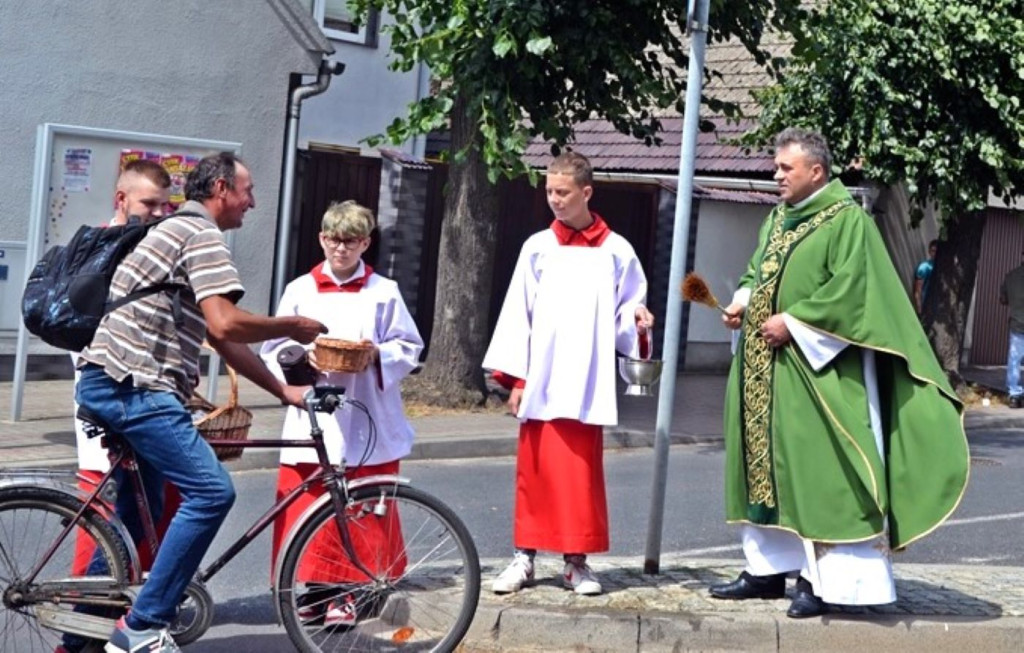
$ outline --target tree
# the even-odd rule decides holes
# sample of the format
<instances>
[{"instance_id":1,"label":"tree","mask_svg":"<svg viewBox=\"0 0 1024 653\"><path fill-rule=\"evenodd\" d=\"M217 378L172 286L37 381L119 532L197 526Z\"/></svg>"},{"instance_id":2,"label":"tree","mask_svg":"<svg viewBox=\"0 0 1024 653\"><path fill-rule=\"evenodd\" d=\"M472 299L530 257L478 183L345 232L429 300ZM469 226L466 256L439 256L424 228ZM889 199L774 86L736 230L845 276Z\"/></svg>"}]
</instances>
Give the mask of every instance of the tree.
<instances>
[{"instance_id":1,"label":"tree","mask_svg":"<svg viewBox=\"0 0 1024 653\"><path fill-rule=\"evenodd\" d=\"M450 125L452 157L440 246L436 305L428 363L422 376L440 390L438 398L450 403L480 402L484 388L480 364L488 341L487 318L495 245L496 194L492 184L502 175L532 174L521 158L528 141L537 136L554 143L556 149L571 141L574 124L592 117L608 119L620 131L650 144L658 140L659 112L671 107L681 112L688 55L682 28L685 24L686 2L673 0L351 0L362 16L370 8L387 12L394 21L385 27L391 38L392 69L407 71L422 60L439 82L437 92L409 106L408 114L395 120L384 134L370 139L371 145L385 139L395 143ZM713 0L710 39L738 38L765 63L771 63L757 48L762 32L769 26L784 27L798 14L799 0L755 0L744 3ZM708 100L711 110L728 113L735 108Z\"/></svg>"},{"instance_id":2,"label":"tree","mask_svg":"<svg viewBox=\"0 0 1024 653\"><path fill-rule=\"evenodd\" d=\"M940 210L942 237L924 309L925 327L942 364L957 389L963 389L959 361L975 279L989 191L1009 202L1024 192L1024 120L1020 111L1024 88L1024 8L1022 0L971 0L954 4L935 0L834 0L816 10L796 36L791 61L781 72L780 83L759 96L763 109L760 126L748 142L763 143L784 126L797 125L818 128L829 140L837 162L861 161L865 176L886 185L904 183L915 206L911 224L920 222L922 207L932 203Z\"/></svg>"}]
</instances>

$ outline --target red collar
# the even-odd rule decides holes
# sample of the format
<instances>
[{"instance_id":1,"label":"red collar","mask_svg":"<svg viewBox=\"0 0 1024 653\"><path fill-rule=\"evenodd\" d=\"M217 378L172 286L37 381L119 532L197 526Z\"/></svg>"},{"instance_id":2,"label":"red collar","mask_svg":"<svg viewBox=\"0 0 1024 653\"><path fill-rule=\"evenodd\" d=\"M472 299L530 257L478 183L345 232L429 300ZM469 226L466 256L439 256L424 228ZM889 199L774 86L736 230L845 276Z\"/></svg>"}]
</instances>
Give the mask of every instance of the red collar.
<instances>
[{"instance_id":1,"label":"red collar","mask_svg":"<svg viewBox=\"0 0 1024 653\"><path fill-rule=\"evenodd\" d=\"M556 219L551 223L551 228L554 232L559 244L565 246L575 246L596 247L600 246L611 232L604 220L596 212L591 212L594 221L587 227L581 230L575 230Z\"/></svg>"},{"instance_id":2,"label":"red collar","mask_svg":"<svg viewBox=\"0 0 1024 653\"><path fill-rule=\"evenodd\" d=\"M352 279L339 285L334 278L323 271L324 261L314 266L310 273L314 280L319 293L340 292L358 292L364 287L373 273L373 269L370 265L364 264L364 272L363 276Z\"/></svg>"}]
</instances>

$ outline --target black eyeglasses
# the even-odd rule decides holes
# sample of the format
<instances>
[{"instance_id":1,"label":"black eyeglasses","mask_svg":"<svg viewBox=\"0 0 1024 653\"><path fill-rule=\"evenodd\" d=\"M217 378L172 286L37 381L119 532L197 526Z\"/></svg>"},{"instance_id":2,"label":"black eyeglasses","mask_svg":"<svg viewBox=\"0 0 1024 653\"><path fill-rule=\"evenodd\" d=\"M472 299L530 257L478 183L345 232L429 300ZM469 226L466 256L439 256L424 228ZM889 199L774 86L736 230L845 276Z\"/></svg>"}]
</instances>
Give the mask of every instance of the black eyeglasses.
<instances>
[{"instance_id":1,"label":"black eyeglasses","mask_svg":"<svg viewBox=\"0 0 1024 653\"><path fill-rule=\"evenodd\" d=\"M354 237L339 238L335 236L327 236L322 236L324 243L330 247L335 249L342 245L349 249L356 247L364 241L366 237L362 237L358 236Z\"/></svg>"}]
</instances>

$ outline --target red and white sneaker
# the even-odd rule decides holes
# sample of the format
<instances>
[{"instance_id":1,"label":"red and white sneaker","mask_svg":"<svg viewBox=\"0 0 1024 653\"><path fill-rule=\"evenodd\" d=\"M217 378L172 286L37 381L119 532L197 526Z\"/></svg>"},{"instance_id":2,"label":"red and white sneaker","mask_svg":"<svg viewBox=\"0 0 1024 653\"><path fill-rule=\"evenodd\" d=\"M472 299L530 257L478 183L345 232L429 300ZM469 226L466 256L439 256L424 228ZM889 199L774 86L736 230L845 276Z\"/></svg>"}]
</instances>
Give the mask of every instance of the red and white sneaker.
<instances>
[{"instance_id":1,"label":"red and white sneaker","mask_svg":"<svg viewBox=\"0 0 1024 653\"><path fill-rule=\"evenodd\" d=\"M517 551L509 565L492 581L492 591L497 594L502 594L518 592L524 587L534 584L535 571L533 559L527 554Z\"/></svg>"},{"instance_id":2,"label":"red and white sneaker","mask_svg":"<svg viewBox=\"0 0 1024 653\"><path fill-rule=\"evenodd\" d=\"M570 589L581 595L598 595L602 593L602 588L592 570L586 562L586 557L582 555L573 555L567 557L563 573L563 584L566 589Z\"/></svg>"},{"instance_id":3,"label":"red and white sneaker","mask_svg":"<svg viewBox=\"0 0 1024 653\"><path fill-rule=\"evenodd\" d=\"M332 601L329 605L324 617L324 626L331 627L350 627L356 624L358 618L355 605L351 595L346 595L342 601Z\"/></svg>"}]
</instances>

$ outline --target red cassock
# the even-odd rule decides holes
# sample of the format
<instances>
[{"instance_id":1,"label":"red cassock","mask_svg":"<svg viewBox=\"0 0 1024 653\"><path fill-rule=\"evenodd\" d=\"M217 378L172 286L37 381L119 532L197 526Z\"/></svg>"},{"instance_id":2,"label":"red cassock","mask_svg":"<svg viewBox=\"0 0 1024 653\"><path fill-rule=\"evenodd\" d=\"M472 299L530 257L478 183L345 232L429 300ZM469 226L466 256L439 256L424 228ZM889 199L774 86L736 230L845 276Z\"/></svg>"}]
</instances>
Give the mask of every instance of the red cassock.
<instances>
[{"instance_id":1,"label":"red cassock","mask_svg":"<svg viewBox=\"0 0 1024 653\"><path fill-rule=\"evenodd\" d=\"M609 547L609 534L603 465L603 434L601 426L585 424L576 420L558 419L550 421L529 420L521 425L517 461L514 543L517 548L538 549L567 553L586 553L607 551Z\"/></svg>"},{"instance_id":2,"label":"red cassock","mask_svg":"<svg viewBox=\"0 0 1024 653\"><path fill-rule=\"evenodd\" d=\"M164 483L164 505L160 521L155 525L158 541L162 540L171 521L180 506L181 500L177 487L170 483ZM76 543L74 557L72 564L72 575L84 575L95 552L95 541L79 529ZM79 471L78 487L83 497L93 492L104 472L83 469ZM147 571L151 568L154 556L143 536L142 541L136 542L142 570Z\"/></svg>"},{"instance_id":3,"label":"red cassock","mask_svg":"<svg viewBox=\"0 0 1024 653\"><path fill-rule=\"evenodd\" d=\"M374 574L384 574L391 578L397 578L405 571L406 563L400 520L396 507L391 501L384 517L368 513L353 521L348 530L355 554L361 564ZM342 582L365 582L370 579L352 563L345 553L337 526L332 526L321 530L307 549L300 564L297 580L303 582L337 583ZM277 558L285 539L297 520L311 504L327 492L321 485L301 494L274 522L271 568L273 574ZM319 466L313 463L298 463L294 465L280 465L276 498L281 499L303 482ZM399 460L387 463L351 468L345 472L349 480L376 475L397 475L399 471Z\"/></svg>"}]
</instances>

